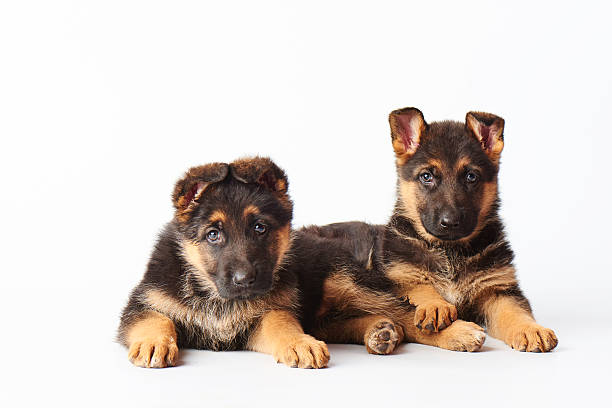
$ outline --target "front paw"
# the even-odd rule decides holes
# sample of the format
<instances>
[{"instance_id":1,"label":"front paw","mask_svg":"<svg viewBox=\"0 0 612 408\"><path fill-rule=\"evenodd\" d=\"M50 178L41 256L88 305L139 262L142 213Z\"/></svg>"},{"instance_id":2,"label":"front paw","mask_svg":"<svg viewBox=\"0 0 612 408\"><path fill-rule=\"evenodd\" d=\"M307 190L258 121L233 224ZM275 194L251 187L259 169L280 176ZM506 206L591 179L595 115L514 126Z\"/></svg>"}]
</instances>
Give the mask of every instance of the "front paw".
<instances>
[{"instance_id":1,"label":"front paw","mask_svg":"<svg viewBox=\"0 0 612 408\"><path fill-rule=\"evenodd\" d=\"M511 329L509 334L504 341L515 350L531 352L546 352L550 351L556 347L558 343L558 339L553 331L535 323L531 323L529 324L517 325Z\"/></svg>"},{"instance_id":2,"label":"front paw","mask_svg":"<svg viewBox=\"0 0 612 408\"><path fill-rule=\"evenodd\" d=\"M162 368L175 365L178 357L178 348L176 343L173 338L163 337L158 338L144 339L132 343L129 348L128 355L129 360L136 366L150 368Z\"/></svg>"},{"instance_id":3,"label":"front paw","mask_svg":"<svg viewBox=\"0 0 612 408\"><path fill-rule=\"evenodd\" d=\"M427 330L433 332L437 332L451 325L451 323L457 319L457 310L455 306L443 300L438 301L434 301L417 305L416 309L414 322L416 327L423 330Z\"/></svg>"},{"instance_id":4,"label":"front paw","mask_svg":"<svg viewBox=\"0 0 612 408\"><path fill-rule=\"evenodd\" d=\"M440 336L439 347L455 351L463 351L474 352L480 350L486 338L486 335L484 329L475 323L459 320L457 320L447 329L435 336Z\"/></svg>"},{"instance_id":5,"label":"front paw","mask_svg":"<svg viewBox=\"0 0 612 408\"><path fill-rule=\"evenodd\" d=\"M312 336L304 334L291 342L280 347L274 354L277 362L286 364L291 367L308 368L322 368L326 367L329 361L330 357L327 347L325 343L317 340Z\"/></svg>"}]
</instances>

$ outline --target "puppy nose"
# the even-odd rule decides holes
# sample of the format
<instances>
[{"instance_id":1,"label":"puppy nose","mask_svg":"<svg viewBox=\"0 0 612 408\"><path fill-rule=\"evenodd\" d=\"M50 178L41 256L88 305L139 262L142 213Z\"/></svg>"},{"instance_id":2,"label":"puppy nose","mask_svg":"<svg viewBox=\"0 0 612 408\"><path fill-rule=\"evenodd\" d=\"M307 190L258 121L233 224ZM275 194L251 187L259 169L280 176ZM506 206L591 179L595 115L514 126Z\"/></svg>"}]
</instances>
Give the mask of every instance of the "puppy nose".
<instances>
[{"instance_id":1,"label":"puppy nose","mask_svg":"<svg viewBox=\"0 0 612 408\"><path fill-rule=\"evenodd\" d=\"M446 229L451 229L459 227L459 216L455 214L448 213L441 215L440 224L441 226Z\"/></svg>"},{"instance_id":2,"label":"puppy nose","mask_svg":"<svg viewBox=\"0 0 612 408\"><path fill-rule=\"evenodd\" d=\"M253 271L249 271L244 269L241 269L234 272L232 280L235 285L240 286L248 286L252 285L255 281L255 274Z\"/></svg>"}]
</instances>

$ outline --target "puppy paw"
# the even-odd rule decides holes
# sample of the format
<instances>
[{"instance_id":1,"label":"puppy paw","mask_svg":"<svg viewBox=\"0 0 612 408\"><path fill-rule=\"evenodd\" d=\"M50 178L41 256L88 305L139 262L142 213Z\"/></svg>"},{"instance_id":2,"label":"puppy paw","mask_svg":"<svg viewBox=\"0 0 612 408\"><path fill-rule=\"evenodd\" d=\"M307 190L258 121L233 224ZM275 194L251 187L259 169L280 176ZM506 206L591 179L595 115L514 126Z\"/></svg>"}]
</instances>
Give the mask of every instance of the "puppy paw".
<instances>
[{"instance_id":1,"label":"puppy paw","mask_svg":"<svg viewBox=\"0 0 612 408\"><path fill-rule=\"evenodd\" d=\"M308 368L322 368L326 367L329 361L330 357L327 346L324 342L316 340L314 337L304 334L292 342L281 347L274 355L277 362L282 363L291 367Z\"/></svg>"},{"instance_id":2,"label":"puppy paw","mask_svg":"<svg viewBox=\"0 0 612 408\"><path fill-rule=\"evenodd\" d=\"M539 325L535 323L518 325L510 330L510 332L504 341L515 350L531 352L546 352L550 351L556 347L558 343L558 340L555 334L552 330Z\"/></svg>"},{"instance_id":3,"label":"puppy paw","mask_svg":"<svg viewBox=\"0 0 612 408\"><path fill-rule=\"evenodd\" d=\"M135 365L140 367L155 368L162 368L175 365L178 357L178 348L173 337L160 337L158 338L144 339L139 341L135 341L129 346L128 356L129 360Z\"/></svg>"},{"instance_id":4,"label":"puppy paw","mask_svg":"<svg viewBox=\"0 0 612 408\"><path fill-rule=\"evenodd\" d=\"M385 320L381 320L372 326L367 332L364 337L364 343L368 352L371 354L377 354L381 355L390 354L395 349L402 339L403 334L391 321Z\"/></svg>"},{"instance_id":5,"label":"puppy paw","mask_svg":"<svg viewBox=\"0 0 612 408\"><path fill-rule=\"evenodd\" d=\"M414 322L416 327L423 330L427 330L431 332L437 332L451 325L451 323L457 319L457 310L455 306L445 301L442 300L438 301L434 301L418 305L416 308Z\"/></svg>"},{"instance_id":6,"label":"puppy paw","mask_svg":"<svg viewBox=\"0 0 612 408\"><path fill-rule=\"evenodd\" d=\"M458 320L451 324L448 328L439 334L440 338L439 346L443 348L455 351L466 351L471 352L478 351L484 343L486 336L484 329L475 323Z\"/></svg>"}]
</instances>

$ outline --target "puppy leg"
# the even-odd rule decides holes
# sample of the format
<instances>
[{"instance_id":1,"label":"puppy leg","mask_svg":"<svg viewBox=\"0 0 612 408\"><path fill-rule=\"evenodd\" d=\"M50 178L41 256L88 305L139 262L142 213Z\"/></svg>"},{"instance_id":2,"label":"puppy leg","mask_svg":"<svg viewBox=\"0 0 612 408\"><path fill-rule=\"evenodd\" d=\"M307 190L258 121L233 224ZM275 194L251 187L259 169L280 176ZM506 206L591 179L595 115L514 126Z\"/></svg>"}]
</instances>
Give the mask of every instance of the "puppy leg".
<instances>
[{"instance_id":1,"label":"puppy leg","mask_svg":"<svg viewBox=\"0 0 612 408\"><path fill-rule=\"evenodd\" d=\"M406 297L411 305L416 306L414 321L414 325L420 329L436 332L444 329L457 319L457 311L456 307L445 300L442 297L432 285L426 284L417 284L409 287L402 291L402 297Z\"/></svg>"},{"instance_id":2,"label":"puppy leg","mask_svg":"<svg viewBox=\"0 0 612 408\"><path fill-rule=\"evenodd\" d=\"M481 302L481 310L485 318L487 325L487 330L490 335L503 341L514 349L521 351L536 352L547 352L555 348L558 343L558 339L553 331L536 323L529 309L526 299L521 304L520 299L514 297L501 295L492 295Z\"/></svg>"},{"instance_id":3,"label":"puppy leg","mask_svg":"<svg viewBox=\"0 0 612 408\"><path fill-rule=\"evenodd\" d=\"M134 321L126 330L125 342L128 347L128 357L133 364L140 367L157 368L161 368L175 365L178 357L178 348L176 342L177 337L175 327L172 321L164 315L154 311L147 311Z\"/></svg>"},{"instance_id":4,"label":"puppy leg","mask_svg":"<svg viewBox=\"0 0 612 408\"><path fill-rule=\"evenodd\" d=\"M403 319L404 323L405 341L429 345L455 351L468 351L472 352L480 349L485 341L486 336L483 328L474 323L468 322L461 320L456 320L445 329L439 332L432 332L420 330L414 326L412 313L410 313Z\"/></svg>"},{"instance_id":5,"label":"puppy leg","mask_svg":"<svg viewBox=\"0 0 612 408\"><path fill-rule=\"evenodd\" d=\"M403 331L401 326L394 324L391 319L378 315L368 315L362 317L350 319L333 323L315 332L316 336L332 343L342 343L365 344L367 351L372 354L390 354L403 339Z\"/></svg>"},{"instance_id":6,"label":"puppy leg","mask_svg":"<svg viewBox=\"0 0 612 408\"><path fill-rule=\"evenodd\" d=\"M248 349L273 355L277 362L281 362L291 367L308 368L322 368L327 366L330 357L326 344L309 335L305 334L299 322L289 311L276 310L267 312L262 318L256 330L249 340L247 347Z\"/></svg>"}]
</instances>

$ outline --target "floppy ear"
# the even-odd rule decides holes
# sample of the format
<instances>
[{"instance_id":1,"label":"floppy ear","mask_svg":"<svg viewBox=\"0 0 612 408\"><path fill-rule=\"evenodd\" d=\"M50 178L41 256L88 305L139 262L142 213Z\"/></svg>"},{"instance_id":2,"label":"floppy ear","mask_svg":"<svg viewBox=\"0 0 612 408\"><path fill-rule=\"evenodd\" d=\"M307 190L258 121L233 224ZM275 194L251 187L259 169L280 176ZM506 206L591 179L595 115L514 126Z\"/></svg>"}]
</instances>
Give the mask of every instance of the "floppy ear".
<instances>
[{"instance_id":1,"label":"floppy ear","mask_svg":"<svg viewBox=\"0 0 612 408\"><path fill-rule=\"evenodd\" d=\"M184 221L188 220L190 212L197 207L199 198L208 186L213 183L219 182L225 179L228 173L228 164L224 163L213 163L191 168L185 174L183 178L176 183L172 197L173 203L176 209L176 215L179 220Z\"/></svg>"},{"instance_id":2,"label":"floppy ear","mask_svg":"<svg viewBox=\"0 0 612 408\"><path fill-rule=\"evenodd\" d=\"M230 164L230 171L234 178L244 183L253 183L258 184L268 190L280 196L287 196L288 186L288 180L283 170L281 169L270 159L261 157L254 157L237 160Z\"/></svg>"},{"instance_id":3,"label":"floppy ear","mask_svg":"<svg viewBox=\"0 0 612 408\"><path fill-rule=\"evenodd\" d=\"M391 129L392 143L396 156L399 160L404 161L413 156L419 145L422 134L427 126L422 113L419 109L410 107L396 110L390 113L389 117L389 121Z\"/></svg>"},{"instance_id":4,"label":"floppy ear","mask_svg":"<svg viewBox=\"0 0 612 408\"><path fill-rule=\"evenodd\" d=\"M466 114L466 125L480 143L483 149L492 161L498 162L504 145L503 137L504 123L504 119L498 116L488 113L471 111Z\"/></svg>"}]
</instances>

